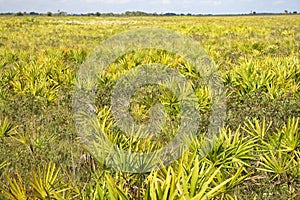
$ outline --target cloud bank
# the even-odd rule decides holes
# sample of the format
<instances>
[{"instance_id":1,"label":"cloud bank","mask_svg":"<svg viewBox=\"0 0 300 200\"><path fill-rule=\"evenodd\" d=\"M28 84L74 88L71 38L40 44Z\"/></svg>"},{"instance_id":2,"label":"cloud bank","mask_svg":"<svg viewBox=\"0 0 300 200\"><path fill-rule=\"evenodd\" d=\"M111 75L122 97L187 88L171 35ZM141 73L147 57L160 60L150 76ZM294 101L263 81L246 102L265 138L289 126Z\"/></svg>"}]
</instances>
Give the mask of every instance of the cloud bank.
<instances>
[{"instance_id":1,"label":"cloud bank","mask_svg":"<svg viewBox=\"0 0 300 200\"><path fill-rule=\"evenodd\" d=\"M24 11L28 12L32 11L39 12L45 12L49 11L54 12L61 10L70 13L104 12L122 13L126 11L138 11L163 13L168 12L202 14L221 14L248 13L252 11L261 12L282 12L285 10L300 12L300 5L299 0L224 0L8 0L0 0L0 12L11 12Z\"/></svg>"}]
</instances>

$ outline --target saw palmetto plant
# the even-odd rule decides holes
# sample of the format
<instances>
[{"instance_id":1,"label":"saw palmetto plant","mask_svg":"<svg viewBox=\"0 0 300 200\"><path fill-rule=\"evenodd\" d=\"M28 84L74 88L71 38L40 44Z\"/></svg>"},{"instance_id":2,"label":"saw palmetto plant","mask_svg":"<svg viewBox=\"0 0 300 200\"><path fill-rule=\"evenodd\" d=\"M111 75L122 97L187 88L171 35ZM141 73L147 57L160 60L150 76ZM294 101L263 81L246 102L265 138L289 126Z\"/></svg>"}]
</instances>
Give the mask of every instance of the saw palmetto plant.
<instances>
[{"instance_id":1,"label":"saw palmetto plant","mask_svg":"<svg viewBox=\"0 0 300 200\"><path fill-rule=\"evenodd\" d=\"M300 199L300 141L299 122L300 110L299 15L285 15L275 16L208 17L145 17L139 18L80 16L33 16L0 16L0 195L0 199L92 199L96 200L116 199L149 199L191 199L195 200L222 199ZM98 82L93 84L93 79L77 79L76 74L98 45L115 34L143 27L159 27L173 30L189 37L202 46L214 63L224 86L226 97L223 102L227 109L224 125L215 135L213 142L206 141L214 102L212 89L205 83L205 66L195 66L185 57L163 49L140 49L121 55L112 62L102 74L94 74ZM145 133L140 130L124 131L115 117L112 102L113 91L121 78L139 66L157 63L174 70L187 80L195 94L192 100L197 103L197 111L199 115L199 126L191 144L174 162L152 169L152 159L137 160L120 152L148 153L161 149L175 138L182 122L183 110L180 105L180 96L176 96L169 88L155 84L149 84L136 90L129 100L128 114L137 125L150 123L152 118L164 118L160 124L153 128L160 133L143 139ZM88 107L89 113L73 112L74 85L82 92L94 91L95 99L89 103L79 105ZM94 131L92 148L88 148L83 139L85 135L76 129L74 117L79 123L92 113L94 117L84 127ZM121 163L131 170L139 166L142 173L124 172L112 167L114 163ZM119 149L112 160L109 155L112 149L111 144ZM197 67L202 67L202 73L197 71ZM179 91L184 86L178 85ZM82 73L90 73L82 69ZM174 152L169 152L172 157Z\"/></svg>"}]
</instances>

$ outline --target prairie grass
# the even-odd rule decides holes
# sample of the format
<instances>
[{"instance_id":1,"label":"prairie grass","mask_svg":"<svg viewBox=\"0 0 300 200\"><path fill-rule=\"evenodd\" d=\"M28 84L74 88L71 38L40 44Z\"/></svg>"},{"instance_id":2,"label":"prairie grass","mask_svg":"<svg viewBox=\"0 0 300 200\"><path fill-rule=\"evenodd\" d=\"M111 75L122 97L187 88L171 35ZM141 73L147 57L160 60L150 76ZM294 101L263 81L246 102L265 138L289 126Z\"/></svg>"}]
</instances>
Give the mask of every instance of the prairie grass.
<instances>
[{"instance_id":1,"label":"prairie grass","mask_svg":"<svg viewBox=\"0 0 300 200\"><path fill-rule=\"evenodd\" d=\"M300 199L300 133L299 129L300 107L300 66L299 62L300 38L300 15L276 16L200 17L62 17L32 17L0 16L0 194L0 199L194 199ZM135 119L140 122L148 120L150 108L157 102L162 103L170 118L160 137L141 140L126 136L118 127L111 115L110 106L111 91L117 79L129 70L141 64L156 62L165 64L177 70L194 83L201 119L198 137L193 143L188 151L170 165L147 173L136 174L114 170L98 162L82 144L74 124L72 114L72 96L76 72L92 51L104 40L115 34L140 27L158 27L172 29L190 37L200 43L215 63L220 72L226 91L226 102L227 108L226 123L212 149L204 157L202 153L203 137L207 130L211 105L210 89L201 85L201 78L182 57L162 51L148 51L133 52L117 59L109 68L99 82L96 94L96 109L97 117L108 138L122 148L138 151L151 151L164 145L174 137L169 131L171 127L176 127L180 117L179 106L170 91L154 86L136 92L130 110Z\"/></svg>"}]
</instances>

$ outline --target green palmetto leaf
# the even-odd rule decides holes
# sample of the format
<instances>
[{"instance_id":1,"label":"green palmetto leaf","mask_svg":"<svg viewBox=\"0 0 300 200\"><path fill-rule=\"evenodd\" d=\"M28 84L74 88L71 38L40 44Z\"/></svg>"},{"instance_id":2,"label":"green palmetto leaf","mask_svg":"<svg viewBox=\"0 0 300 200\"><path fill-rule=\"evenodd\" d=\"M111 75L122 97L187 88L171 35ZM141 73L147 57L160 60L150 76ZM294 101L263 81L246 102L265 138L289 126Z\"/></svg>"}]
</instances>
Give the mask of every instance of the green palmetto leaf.
<instances>
[{"instance_id":1,"label":"green palmetto leaf","mask_svg":"<svg viewBox=\"0 0 300 200\"><path fill-rule=\"evenodd\" d=\"M207 162L215 165L216 166L223 165L227 168L239 167L243 165L249 165L249 161L255 160L255 157L250 153L258 146L257 141L257 137L248 136L244 136L238 129L234 133L229 129L223 129L221 132L219 137L214 144L212 149L204 159Z\"/></svg>"},{"instance_id":2,"label":"green palmetto leaf","mask_svg":"<svg viewBox=\"0 0 300 200\"><path fill-rule=\"evenodd\" d=\"M115 181L111 176L107 174L105 177L106 177L107 184L108 190L109 195L111 200L129 200L129 198L126 194L126 192L121 189L117 185L115 182Z\"/></svg>"},{"instance_id":3,"label":"green palmetto leaf","mask_svg":"<svg viewBox=\"0 0 300 200\"><path fill-rule=\"evenodd\" d=\"M290 155L282 151L278 150L274 153L273 150L269 150L269 152L265 153L266 154L260 156L260 157L262 161L260 162L259 162L263 167L264 168L259 168L260 170L268 172L274 173L280 176L281 175L287 172L291 165L294 161L294 156L290 156Z\"/></svg>"},{"instance_id":4,"label":"green palmetto leaf","mask_svg":"<svg viewBox=\"0 0 300 200\"><path fill-rule=\"evenodd\" d=\"M107 186L104 182L104 184L100 183L104 180L102 179L96 181L96 185L95 185L91 183L87 184L82 188L77 186L75 182L75 185L72 185L72 191L76 192L74 193L76 194L72 196L72 199L92 200L106 200Z\"/></svg>"},{"instance_id":5,"label":"green palmetto leaf","mask_svg":"<svg viewBox=\"0 0 300 200\"><path fill-rule=\"evenodd\" d=\"M61 193L65 191L70 190L69 189L63 182L59 180L59 171L60 173L59 167L57 170L55 164L49 163L47 166L42 169L44 171L41 171L41 168L38 168L37 172L33 171L32 172L32 180L30 180L30 184L32 187L36 196L39 198L43 199L48 198L52 198L54 197L59 198Z\"/></svg>"},{"instance_id":6,"label":"green palmetto leaf","mask_svg":"<svg viewBox=\"0 0 300 200\"><path fill-rule=\"evenodd\" d=\"M231 181L226 184L222 190L222 195L227 195L228 197L231 196L231 193L234 192L235 188L240 184L248 177L251 175L251 172L246 174L247 175L240 175L245 171L245 167L244 166L240 166L237 170L234 170L237 172L229 172L222 170L220 174L219 172L216 177L217 181L213 181L214 186L218 186L220 182L221 183L227 180L229 176L228 177L228 173L232 179L231 180ZM235 174L232 174L233 173Z\"/></svg>"},{"instance_id":7,"label":"green palmetto leaf","mask_svg":"<svg viewBox=\"0 0 300 200\"><path fill-rule=\"evenodd\" d=\"M0 169L1 169L8 165L9 163L6 162L8 161L2 161L4 162L0 163Z\"/></svg>"},{"instance_id":8,"label":"green palmetto leaf","mask_svg":"<svg viewBox=\"0 0 300 200\"><path fill-rule=\"evenodd\" d=\"M203 200L207 198L215 195L219 193L221 190L233 177L230 178L221 183L219 183L219 185L211 189L210 190L210 185L216 177L217 175L220 171L221 167L214 169L211 165L206 171L205 176L209 177L202 183L200 188L201 188L193 198L190 199L193 200Z\"/></svg>"},{"instance_id":9,"label":"green palmetto leaf","mask_svg":"<svg viewBox=\"0 0 300 200\"><path fill-rule=\"evenodd\" d=\"M3 118L5 119L1 120L0 125L0 137L4 136L7 137L14 133L14 132L16 128L17 127L15 127L9 122L7 118Z\"/></svg>"},{"instance_id":10,"label":"green palmetto leaf","mask_svg":"<svg viewBox=\"0 0 300 200\"><path fill-rule=\"evenodd\" d=\"M178 193L177 194L176 184L177 180L176 179L175 174L172 170L172 168L169 168L167 178L166 176L166 181L164 187L165 185L164 190L164 194L162 199L164 200L168 200L168 199L172 200L176 197Z\"/></svg>"},{"instance_id":11,"label":"green palmetto leaf","mask_svg":"<svg viewBox=\"0 0 300 200\"><path fill-rule=\"evenodd\" d=\"M4 187L4 184L0 185L0 190L3 195L7 198L11 200L25 200L27 199L26 188L21 177L17 171L16 174L16 178L12 178L6 175L6 179L8 183L8 187Z\"/></svg>"},{"instance_id":12,"label":"green palmetto leaf","mask_svg":"<svg viewBox=\"0 0 300 200\"><path fill-rule=\"evenodd\" d=\"M214 196L220 192L218 191L222 191L221 190L227 183L231 181L232 178L230 178L221 183L217 186L213 188L208 192L205 195L205 196L196 195L192 200L200 199L204 199L202 200L206 199L211 196Z\"/></svg>"},{"instance_id":13,"label":"green palmetto leaf","mask_svg":"<svg viewBox=\"0 0 300 200\"><path fill-rule=\"evenodd\" d=\"M234 163L238 163L239 167L240 165L244 165L249 166L249 165L247 162L255 159L253 155L251 155L251 151L257 146L257 139L255 138L245 137L241 139L236 148L236 150L232 160Z\"/></svg>"},{"instance_id":14,"label":"green palmetto leaf","mask_svg":"<svg viewBox=\"0 0 300 200\"><path fill-rule=\"evenodd\" d=\"M286 151L295 151L300 149L300 133L298 123L299 125L299 118L289 118L287 123L283 128L281 131L282 136L283 134L281 145L284 149Z\"/></svg>"},{"instance_id":15,"label":"green palmetto leaf","mask_svg":"<svg viewBox=\"0 0 300 200\"><path fill-rule=\"evenodd\" d=\"M150 184L147 184L146 186L146 190L144 195L144 199L147 200L151 200L151 191L150 186L151 188Z\"/></svg>"},{"instance_id":16,"label":"green palmetto leaf","mask_svg":"<svg viewBox=\"0 0 300 200\"><path fill-rule=\"evenodd\" d=\"M185 167L183 162L173 167L169 167L167 171L163 170L154 172L148 178L148 183L146 193L148 199L161 199L165 200L170 199L183 199L187 200L194 199L194 200L210 198L215 196L222 192L230 191L237 185L243 181L248 175L240 176L243 171L243 167L240 167L238 171L233 175L228 178L223 177L219 179L223 165L216 169L212 164L208 164L202 160L199 160L199 156L193 157L193 167L190 169L189 167ZM159 175L161 171L162 175Z\"/></svg>"},{"instance_id":17,"label":"green palmetto leaf","mask_svg":"<svg viewBox=\"0 0 300 200\"><path fill-rule=\"evenodd\" d=\"M191 177L190 193L190 196L194 196L196 191L197 183L199 174L198 176L198 174L200 169L199 164L199 160L198 156L195 160L194 167L192 170Z\"/></svg>"},{"instance_id":18,"label":"green palmetto leaf","mask_svg":"<svg viewBox=\"0 0 300 200\"><path fill-rule=\"evenodd\" d=\"M178 184L181 176L181 172L180 171L176 173L174 171L170 166L166 172L162 171L159 171L163 173L162 175L159 175L158 171L152 172L152 174L148 177L148 181L146 194L148 199L153 199L160 200L160 199L164 200L173 199L177 199L179 195L177 184Z\"/></svg>"},{"instance_id":19,"label":"green palmetto leaf","mask_svg":"<svg viewBox=\"0 0 300 200\"><path fill-rule=\"evenodd\" d=\"M11 138L18 142L19 142L24 145L29 147L29 149L32 143L31 140L30 135L24 132L14 132L16 133L12 135Z\"/></svg>"},{"instance_id":20,"label":"green palmetto leaf","mask_svg":"<svg viewBox=\"0 0 300 200\"><path fill-rule=\"evenodd\" d=\"M14 92L16 92L18 94L23 94L25 93L24 88L25 90L25 83L23 81L19 80L13 80L15 81L11 81L10 83L13 87Z\"/></svg>"},{"instance_id":21,"label":"green palmetto leaf","mask_svg":"<svg viewBox=\"0 0 300 200\"><path fill-rule=\"evenodd\" d=\"M95 187L95 191L93 195L93 200L104 200L105 192L101 187L99 183L97 183Z\"/></svg>"},{"instance_id":22,"label":"green palmetto leaf","mask_svg":"<svg viewBox=\"0 0 300 200\"><path fill-rule=\"evenodd\" d=\"M251 135L255 137L257 137L262 140L264 139L268 132L272 124L271 122L267 125L266 126L266 121L264 118L260 124L260 121L258 119L254 119L254 123L253 124L250 120L246 123L245 124L246 128L241 128L245 131Z\"/></svg>"}]
</instances>

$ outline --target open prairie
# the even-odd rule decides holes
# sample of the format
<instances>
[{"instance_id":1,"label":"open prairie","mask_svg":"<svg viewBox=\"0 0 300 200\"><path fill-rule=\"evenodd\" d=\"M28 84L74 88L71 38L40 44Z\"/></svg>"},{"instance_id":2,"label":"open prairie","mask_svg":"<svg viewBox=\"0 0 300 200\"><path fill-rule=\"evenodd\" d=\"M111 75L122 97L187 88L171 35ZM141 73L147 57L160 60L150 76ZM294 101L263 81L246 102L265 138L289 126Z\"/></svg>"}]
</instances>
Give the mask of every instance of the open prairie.
<instances>
[{"instance_id":1,"label":"open prairie","mask_svg":"<svg viewBox=\"0 0 300 200\"><path fill-rule=\"evenodd\" d=\"M0 199L169 199L192 199L196 200L219 199L300 199L300 62L300 15L289 15L216 16L128 17L60 16L0 16ZM135 91L130 97L128 113L136 124L149 124L152 118L161 118L160 113L154 113L152 107L162 109L165 117L162 126L152 127L160 133L146 138L139 138L139 130L131 129L133 133L128 134L120 128L114 114L123 111L115 110L112 105L112 91L120 78L139 66L159 63L176 71L189 82L194 92L193 98L199 118L196 129L196 134L186 151L168 165L163 165L141 173L133 173L137 165L120 156L114 162L130 166L132 170L123 171L108 165L112 161L103 162L99 151L109 149L109 145L96 141L92 149L83 142L82 130L75 125L86 113L80 114L74 107L74 93L78 92L81 81L76 79L82 66L90 66L88 61L98 47L115 35L142 28L163 28L190 38L195 44L202 47L213 62L214 70L218 72L217 80L222 83L225 96L222 100L224 108L219 114L223 120L222 128L213 130L216 137L209 148L204 148L212 121L210 116L216 111L214 93L208 84L203 84L206 79L189 60L166 49L138 49L119 56L107 67L104 73L97 75L97 84L93 89L92 104L81 104L88 107L96 119L89 127L98 130L93 137L97 141L104 137L107 141L126 152L145 153L154 152L162 148L175 138L179 129L188 132L190 127L184 124L185 117L180 98L169 89L155 84L147 84ZM143 166L151 166L152 160L143 160ZM119 49L117 45L107 48ZM195 52L186 52L189 56Z\"/></svg>"}]
</instances>

